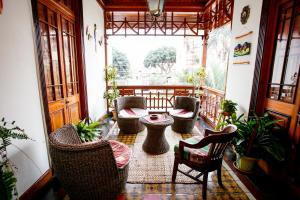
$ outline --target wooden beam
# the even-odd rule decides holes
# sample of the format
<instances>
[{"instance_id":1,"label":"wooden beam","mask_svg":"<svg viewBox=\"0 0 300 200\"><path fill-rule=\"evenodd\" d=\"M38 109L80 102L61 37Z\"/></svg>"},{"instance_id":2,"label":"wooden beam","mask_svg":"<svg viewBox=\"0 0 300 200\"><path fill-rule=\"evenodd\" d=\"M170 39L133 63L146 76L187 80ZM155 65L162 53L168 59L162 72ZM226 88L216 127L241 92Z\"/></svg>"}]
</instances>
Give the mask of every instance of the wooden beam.
<instances>
[{"instance_id":1,"label":"wooden beam","mask_svg":"<svg viewBox=\"0 0 300 200\"><path fill-rule=\"evenodd\" d=\"M105 7L105 2L104 4L103 0L97 0L98 3L103 10L107 9Z\"/></svg>"},{"instance_id":2,"label":"wooden beam","mask_svg":"<svg viewBox=\"0 0 300 200\"><path fill-rule=\"evenodd\" d=\"M173 4L171 5L165 5L164 10L164 11L169 12L173 11L176 12L203 12L205 7L200 4L194 5L196 4L187 4L183 5L177 4ZM147 5L143 4L127 5L129 4L106 4L105 9L107 11L148 11L148 9Z\"/></svg>"}]
</instances>

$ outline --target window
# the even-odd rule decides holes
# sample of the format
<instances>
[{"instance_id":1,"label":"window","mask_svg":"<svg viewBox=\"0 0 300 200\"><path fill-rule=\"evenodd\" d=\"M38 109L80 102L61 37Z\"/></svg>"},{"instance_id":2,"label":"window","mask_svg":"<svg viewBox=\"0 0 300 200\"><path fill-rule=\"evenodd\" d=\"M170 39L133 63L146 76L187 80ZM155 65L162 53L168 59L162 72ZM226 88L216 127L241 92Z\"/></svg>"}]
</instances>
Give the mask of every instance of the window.
<instances>
[{"instance_id":1,"label":"window","mask_svg":"<svg viewBox=\"0 0 300 200\"><path fill-rule=\"evenodd\" d=\"M268 98L289 103L293 103L294 102L297 83L299 78L300 56L300 9L299 2L297 6L293 6L293 2L289 2L280 8L277 29L276 45L274 55L272 76L269 82L268 91Z\"/></svg>"},{"instance_id":2,"label":"window","mask_svg":"<svg viewBox=\"0 0 300 200\"><path fill-rule=\"evenodd\" d=\"M217 29L212 30L209 34L209 38L207 44L207 57L206 66L207 76L206 85L213 88L224 91L225 89L226 74L230 49L231 41L231 33L230 24L226 25L224 25L224 26Z\"/></svg>"}]
</instances>

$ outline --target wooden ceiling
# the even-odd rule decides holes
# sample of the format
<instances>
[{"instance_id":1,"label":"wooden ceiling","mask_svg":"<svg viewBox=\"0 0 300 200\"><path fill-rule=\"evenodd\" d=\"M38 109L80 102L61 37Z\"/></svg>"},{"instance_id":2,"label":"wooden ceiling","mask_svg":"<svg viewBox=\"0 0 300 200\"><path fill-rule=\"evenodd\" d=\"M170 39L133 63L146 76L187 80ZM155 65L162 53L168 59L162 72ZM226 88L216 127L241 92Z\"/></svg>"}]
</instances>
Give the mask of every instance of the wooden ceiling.
<instances>
[{"instance_id":1,"label":"wooden ceiling","mask_svg":"<svg viewBox=\"0 0 300 200\"><path fill-rule=\"evenodd\" d=\"M163 12L160 17L153 18L148 11L147 0L97 0L104 10L105 24L105 32L106 36L119 36L142 35L152 35L156 36L161 35L168 36L166 35L189 36L204 36L205 32L221 26L231 21L232 16L233 0L165 0L165 4Z\"/></svg>"},{"instance_id":2,"label":"wooden ceiling","mask_svg":"<svg viewBox=\"0 0 300 200\"><path fill-rule=\"evenodd\" d=\"M107 11L147 11L148 9L147 4L147 0L98 0L98 1L103 8ZM199 12L204 10L207 5L211 0L165 0L165 2L164 11L169 12Z\"/></svg>"}]
</instances>

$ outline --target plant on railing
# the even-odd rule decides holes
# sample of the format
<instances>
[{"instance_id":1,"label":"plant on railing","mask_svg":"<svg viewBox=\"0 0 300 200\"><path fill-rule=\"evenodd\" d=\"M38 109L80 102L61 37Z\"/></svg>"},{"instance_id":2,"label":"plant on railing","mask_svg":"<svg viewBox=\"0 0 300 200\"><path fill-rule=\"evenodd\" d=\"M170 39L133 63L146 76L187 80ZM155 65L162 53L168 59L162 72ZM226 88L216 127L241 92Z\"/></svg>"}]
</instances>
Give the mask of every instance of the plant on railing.
<instances>
[{"instance_id":1,"label":"plant on railing","mask_svg":"<svg viewBox=\"0 0 300 200\"><path fill-rule=\"evenodd\" d=\"M206 71L204 67L200 67L198 71L194 72L191 73L186 76L186 80L187 82L192 84L195 88L195 95L196 97L200 97L202 95L201 88L204 84L206 77L207 76Z\"/></svg>"},{"instance_id":2,"label":"plant on railing","mask_svg":"<svg viewBox=\"0 0 300 200\"><path fill-rule=\"evenodd\" d=\"M93 141L98 137L100 136L101 131L100 126L101 128L101 123L98 121L93 121L89 118L85 118L85 119L81 121L74 125L75 128L82 142L88 142Z\"/></svg>"},{"instance_id":3,"label":"plant on railing","mask_svg":"<svg viewBox=\"0 0 300 200\"><path fill-rule=\"evenodd\" d=\"M223 128L228 124L228 121L231 121L236 119L236 115L237 107L238 104L230 100L222 100L221 103L221 105L218 117L217 122L215 129L217 130L221 130Z\"/></svg>"},{"instance_id":4,"label":"plant on railing","mask_svg":"<svg viewBox=\"0 0 300 200\"><path fill-rule=\"evenodd\" d=\"M16 184L17 180L14 174L13 168L7 156L7 147L12 144L11 141L13 139L29 139L29 138L25 133L23 129L21 129L17 126L15 126L15 120L11 123L6 122L4 118L3 117L0 123L0 177L1 178L0 185L0 189L1 199L7 200L12 199L17 196Z\"/></svg>"},{"instance_id":5,"label":"plant on railing","mask_svg":"<svg viewBox=\"0 0 300 200\"><path fill-rule=\"evenodd\" d=\"M118 96L119 98L119 90L117 88L116 78L117 76L117 68L113 66L107 66L106 69L106 78L107 82L110 87L104 94L104 98L108 100L108 106L111 108L115 107L113 105L114 98L115 100Z\"/></svg>"}]
</instances>

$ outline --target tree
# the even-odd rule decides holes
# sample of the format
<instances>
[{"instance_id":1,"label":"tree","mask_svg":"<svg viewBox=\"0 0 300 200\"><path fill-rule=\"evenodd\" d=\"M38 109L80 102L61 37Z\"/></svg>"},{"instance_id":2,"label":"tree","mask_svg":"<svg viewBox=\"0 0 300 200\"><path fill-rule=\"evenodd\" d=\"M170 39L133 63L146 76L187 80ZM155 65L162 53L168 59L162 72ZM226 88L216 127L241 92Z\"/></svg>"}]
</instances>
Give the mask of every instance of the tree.
<instances>
[{"instance_id":1,"label":"tree","mask_svg":"<svg viewBox=\"0 0 300 200\"><path fill-rule=\"evenodd\" d=\"M152 68L150 67L156 68L160 68L162 73L164 73L168 74L170 71L172 67L176 62L176 49L173 47L163 47L156 49L157 50L150 51L144 60L144 66L147 68Z\"/></svg>"},{"instance_id":2,"label":"tree","mask_svg":"<svg viewBox=\"0 0 300 200\"><path fill-rule=\"evenodd\" d=\"M130 63L126 55L122 52L115 48L113 48L112 51L112 57L113 61L112 65L117 68L118 74L120 76L126 78L128 76Z\"/></svg>"}]
</instances>

